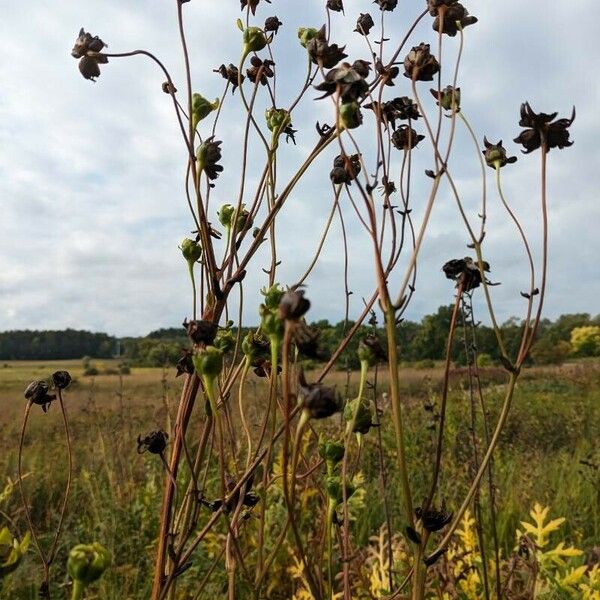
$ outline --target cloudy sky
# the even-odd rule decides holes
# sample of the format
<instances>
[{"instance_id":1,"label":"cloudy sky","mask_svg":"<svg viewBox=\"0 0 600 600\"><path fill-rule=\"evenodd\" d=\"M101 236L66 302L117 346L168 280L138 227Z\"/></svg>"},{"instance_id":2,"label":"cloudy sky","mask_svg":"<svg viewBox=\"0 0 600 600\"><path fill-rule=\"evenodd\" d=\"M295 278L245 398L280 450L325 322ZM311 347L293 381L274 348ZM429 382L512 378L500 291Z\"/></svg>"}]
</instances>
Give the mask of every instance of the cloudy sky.
<instances>
[{"instance_id":1,"label":"cloudy sky","mask_svg":"<svg viewBox=\"0 0 600 600\"><path fill-rule=\"evenodd\" d=\"M111 60L96 83L82 79L70 51L80 26L103 38L111 52L148 48L164 61L180 90L184 90L174 0L105 0L0 2L2 17L0 29L0 329L84 328L119 335L145 334L152 329L177 325L190 313L190 289L178 245L193 227L183 192L185 154L168 97L160 89L164 76L146 59ZM575 103L578 117L571 128L572 148L549 153L550 267L546 316L570 312L600 313L599 224L600 159L596 31L600 12L596 0L553 1L541 0L465 1L480 23L465 30L465 52L459 79L463 92L463 109L481 138L503 139L510 152L520 160L502 171L508 199L523 221L539 257L539 153L523 157L511 139L518 134L518 105L527 98L535 109L567 116ZM194 89L213 99L222 93L224 81L211 71L221 63L238 62L241 36L234 23L239 14L239 0L192 0L184 5L193 69ZM315 163L281 215L279 253L283 262L277 278L284 284L296 282L309 263L332 202L328 176L332 155ZM465 256L467 237L446 184L439 193L420 263L416 296L406 316L416 320L452 299L452 286L439 270L447 259ZM523 250L490 184L490 215L485 251L495 280L503 283L493 291L500 319L523 314L525 304L518 291L528 289ZM319 26L325 22L324 0L275 0L258 6L257 23L276 13L284 24L273 46L280 75L277 101L284 107L292 98L306 67L305 53L294 36L298 26ZM344 308L340 226L335 221L321 261L308 280L313 318L341 319ZM231 96L217 134L223 140L225 173L217 182L215 207L234 200L238 185L240 100ZM312 91L294 116L299 145L283 149L281 182L302 160L302 155L316 142L315 120L331 121L331 103L314 101ZM358 225L350 225L352 314L356 315L374 286L369 240ZM476 220L479 193L478 164L467 136L459 129L451 168L472 219ZM351 59L369 57L362 37L350 31L359 12L379 12L369 0L345 0L346 20L333 14L333 40L345 43ZM431 168L431 150L424 145L415 151L414 215L418 220L426 200L425 168ZM269 257L262 254L246 281L247 321L252 322ZM423 8L421 0L403 0L388 20L388 37L398 36ZM411 38L411 45L436 41L428 16ZM400 77L388 96L409 95L408 80ZM446 38L447 57L455 54L458 40ZM422 83L423 99L430 87ZM345 203L347 219L353 214Z\"/></svg>"}]
</instances>

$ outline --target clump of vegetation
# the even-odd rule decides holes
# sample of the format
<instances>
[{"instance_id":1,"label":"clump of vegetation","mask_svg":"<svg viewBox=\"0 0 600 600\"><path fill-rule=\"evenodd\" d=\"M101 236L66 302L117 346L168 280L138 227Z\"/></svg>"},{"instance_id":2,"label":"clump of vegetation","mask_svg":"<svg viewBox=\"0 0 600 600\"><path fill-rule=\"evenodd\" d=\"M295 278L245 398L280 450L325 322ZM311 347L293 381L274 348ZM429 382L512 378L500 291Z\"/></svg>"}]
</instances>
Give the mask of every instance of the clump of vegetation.
<instances>
[{"instance_id":1,"label":"clump of vegetation","mask_svg":"<svg viewBox=\"0 0 600 600\"><path fill-rule=\"evenodd\" d=\"M471 110L469 90L459 87L459 67L475 17L457 0L427 0L420 15L409 17L396 0L376 0L377 19L365 13L349 26L342 1L325 2L325 25L301 27L293 36L297 59L306 63L306 77L288 84L285 100L275 83L286 76L286 60L277 49L286 25L276 15L256 21L267 2L241 0L239 61L215 68L223 86L221 97L211 102L195 87L184 23L201 6L178 0L176 16L185 68L184 82L176 84L161 60L146 50L107 53L105 41L81 29L72 51L83 77L95 81L118 60L140 55L153 61L164 81L155 88L170 101L185 151L185 192L193 233L181 242L182 265L190 279L190 313L184 323L187 342L177 358L177 373L185 379L174 415L163 375L164 424L134 438L149 472L145 487L123 491L123 498L138 502L139 514L151 514L151 540L139 578L145 581L144 596L157 600L214 593L231 598L352 598L384 593L419 600L436 595L499 598L523 589L541 593L595 586L595 573L563 570L578 551L560 545L549 551L544 543L557 522L546 523L545 511L537 506L513 560L503 558L497 480L508 476L496 459L501 442L515 442L523 432L508 418L520 398L518 381L543 327L542 314L548 283L547 153L568 147L575 110L565 119L521 105L515 143L539 157L541 257L536 263L528 235L501 187L517 159L503 144L475 134L466 114ZM29 385L18 460L19 482L25 516L44 570L40 594L51 597L50 568L57 556L71 490L71 434L61 390L67 385L54 373L54 390L41 379ZM56 530L48 543L36 534L44 523L36 518L23 484L22 456L32 404L47 409L59 398L69 465ZM415 295L421 249L442 185L448 185L468 242L468 252L440 247L440 267L448 282L448 294L438 318L427 319L407 344L400 338L403 316ZM488 172L493 174L496 193L525 255L526 290L505 282L524 301L523 315L512 338L496 320L493 269L487 245ZM281 281L280 225L304 179L322 159L329 165L318 173L324 190L323 232L303 272L283 286ZM306 321L318 288L310 284L335 218L343 232L340 249L346 264L343 294L344 326L327 350L322 345L323 332ZM350 324L350 218L367 241L373 260L372 295L364 298L361 315ZM68 563L74 594L107 568L109 552L95 545L75 548ZM401 362L413 349L416 360L441 360L437 385L415 399L404 390ZM463 128L482 179L474 211L457 181L456 129ZM499 367L486 381L473 298L482 296L491 324L489 335ZM330 113L326 123L297 124L298 108L314 90ZM334 371L354 339L359 381L334 382ZM385 544L379 572L368 571L369 537L383 526ZM332 37L332 19L346 25L346 34L364 41L364 54L348 56L346 40ZM250 297L261 300L253 329L243 322L243 304ZM126 429L143 425L130 419L120 376L119 414ZM266 254L268 263L261 292L246 283L249 270L260 272ZM172 347L153 345L159 365L173 362ZM414 155L427 150L432 152L424 174L416 172ZM431 40L413 39L418 23L429 20ZM101 495L88 471L83 476L91 496ZM238 137L224 139L229 121L238 124ZM405 16L405 37L390 28ZM321 363L317 372L306 373L305 360ZM156 472L164 472L162 493L156 490ZM451 60L443 49L451 44L458 50ZM106 535L107 524L98 519L93 526ZM421 349L434 346L439 355L427 356ZM464 369L454 369L459 347ZM424 211L414 216L415 195ZM564 561L554 569L549 556ZM130 457L119 468L132 468ZM528 546L527 533L538 537ZM302 139L302 154L293 148Z\"/></svg>"}]
</instances>

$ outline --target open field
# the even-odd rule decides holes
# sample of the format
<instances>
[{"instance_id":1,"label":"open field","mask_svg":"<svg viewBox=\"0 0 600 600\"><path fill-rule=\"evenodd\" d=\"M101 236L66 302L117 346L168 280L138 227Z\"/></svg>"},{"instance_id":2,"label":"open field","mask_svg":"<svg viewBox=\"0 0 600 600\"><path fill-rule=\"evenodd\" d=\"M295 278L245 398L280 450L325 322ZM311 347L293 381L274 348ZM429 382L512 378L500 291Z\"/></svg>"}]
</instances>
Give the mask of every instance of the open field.
<instances>
[{"instance_id":1,"label":"open field","mask_svg":"<svg viewBox=\"0 0 600 600\"><path fill-rule=\"evenodd\" d=\"M64 566L67 549L80 541L99 540L113 553L114 564L97 588L91 588L88 597L116 600L149 598L150 577L164 473L161 463L152 456L136 453L136 437L159 427L167 429L175 411L182 382L174 377L173 370L133 369L130 375L83 376L81 362L31 363L0 364L0 514L21 536L27 530L17 488L9 485L17 478L17 455L21 417L25 404L22 393L29 380L47 376L56 369L69 369L75 381L65 394L73 435L76 476L55 575L66 586ZM495 485L497 489L498 533L503 554L509 554L514 546L516 529L535 501L551 506L551 515L567 517L558 537L589 552L600 544L600 483L598 435L600 428L600 364L589 362L561 367L527 370L518 384L514 408L502 438L495 464ZM34 406L24 449L25 487L43 543L49 542L66 476L66 456L58 407L53 405L47 415ZM441 368L427 369L405 368L402 372L402 390L408 425L407 444L415 488L424 494L434 437L431 406L436 406L441 388ZM440 492L451 508L464 493L470 473L470 431L464 415L470 405L457 372L452 378L446 441L449 460L444 464ZM33 547L17 572L7 579L0 598L35 599L41 573ZM353 525L358 542L365 547L384 522L382 505L377 503L362 506ZM361 470L365 488L376 491L380 483L374 438L366 435ZM502 369L492 368L483 371L491 420L495 420L506 378ZM265 381L252 376L247 389L247 401L252 407L250 425L256 432L264 401ZM186 581L195 581L206 572L214 557L209 544L183 579L177 598L195 598L186 592ZM386 489L394 523L398 522L399 483L392 469ZM384 398L381 433L385 452L393 453L392 431ZM348 375L338 371L326 379L344 393ZM230 415L231 428L240 428L234 401ZM223 572L214 574L216 598L223 583ZM384 392L386 376L378 375L377 389ZM349 395L355 389L357 374L350 375ZM110 361L94 361L100 369L111 368ZM57 588L55 598L66 598L66 592ZM317 433L332 425L317 423ZM271 598L284 598L273 591ZM483 493L482 503L489 501Z\"/></svg>"}]
</instances>

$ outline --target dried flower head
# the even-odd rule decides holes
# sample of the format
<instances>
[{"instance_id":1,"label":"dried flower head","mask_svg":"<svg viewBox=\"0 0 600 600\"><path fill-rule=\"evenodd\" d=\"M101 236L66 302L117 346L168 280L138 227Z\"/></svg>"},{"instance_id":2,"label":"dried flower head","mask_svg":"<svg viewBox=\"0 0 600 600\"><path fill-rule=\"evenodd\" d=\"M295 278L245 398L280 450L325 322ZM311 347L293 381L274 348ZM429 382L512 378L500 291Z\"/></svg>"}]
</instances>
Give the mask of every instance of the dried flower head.
<instances>
[{"instance_id":1,"label":"dried flower head","mask_svg":"<svg viewBox=\"0 0 600 600\"><path fill-rule=\"evenodd\" d=\"M443 505L440 510L433 508L429 508L424 510L420 507L415 508L415 515L422 523L425 529L430 532L435 532L440 530L452 520L452 513L447 512Z\"/></svg>"},{"instance_id":2,"label":"dried flower head","mask_svg":"<svg viewBox=\"0 0 600 600\"><path fill-rule=\"evenodd\" d=\"M457 287L462 286L462 291L467 292L476 288L482 283L482 276L478 264L473 261L469 256L462 259L453 259L444 264L442 269L447 278L457 282ZM490 272L490 266L484 260L482 264L484 272Z\"/></svg>"},{"instance_id":3,"label":"dried flower head","mask_svg":"<svg viewBox=\"0 0 600 600\"><path fill-rule=\"evenodd\" d=\"M374 27L374 22L372 16L368 13L360 13L356 23L356 27L354 31L366 36L370 33L371 28Z\"/></svg>"},{"instance_id":4,"label":"dried flower head","mask_svg":"<svg viewBox=\"0 0 600 600\"><path fill-rule=\"evenodd\" d=\"M430 44L422 43L412 48L405 58L404 62L405 76L416 81L429 81L433 80L433 76L438 72L440 67L438 61L430 52Z\"/></svg>"},{"instance_id":5,"label":"dried flower head","mask_svg":"<svg viewBox=\"0 0 600 600\"><path fill-rule=\"evenodd\" d=\"M334 159L332 171L330 173L330 179L335 184L349 184L357 177L361 170L360 156L357 154L348 156L346 155L339 155Z\"/></svg>"},{"instance_id":6,"label":"dried flower head","mask_svg":"<svg viewBox=\"0 0 600 600\"><path fill-rule=\"evenodd\" d=\"M272 32L276 35L279 29L283 24L278 18L277 16L272 16L265 19L264 30L266 32Z\"/></svg>"},{"instance_id":7,"label":"dried flower head","mask_svg":"<svg viewBox=\"0 0 600 600\"><path fill-rule=\"evenodd\" d=\"M176 364L176 371L177 369L176 378L184 374L192 375L195 371L192 359L192 351L188 349L182 351L182 355Z\"/></svg>"},{"instance_id":8,"label":"dried flower head","mask_svg":"<svg viewBox=\"0 0 600 600\"><path fill-rule=\"evenodd\" d=\"M239 71L237 67L231 63L226 67L223 63L218 69L214 69L213 72L218 73L232 85L232 95L239 84L243 83L245 76L243 75L239 76Z\"/></svg>"},{"instance_id":9,"label":"dried flower head","mask_svg":"<svg viewBox=\"0 0 600 600\"><path fill-rule=\"evenodd\" d=\"M395 85L394 80L398 76L400 72L400 68L395 65L385 65L382 61L378 59L375 65L376 71L381 78L383 84L391 87Z\"/></svg>"},{"instance_id":10,"label":"dried flower head","mask_svg":"<svg viewBox=\"0 0 600 600\"><path fill-rule=\"evenodd\" d=\"M423 140L425 136L419 134L407 124L401 124L392 135L391 140L393 144L397 149L404 150L408 150L416 147L419 142Z\"/></svg>"},{"instance_id":11,"label":"dried flower head","mask_svg":"<svg viewBox=\"0 0 600 600\"><path fill-rule=\"evenodd\" d=\"M437 14L432 26L435 31L439 31L452 37L456 36L459 29L477 23L478 19L476 17L469 15L468 11L461 3L455 2L441 10L437 9Z\"/></svg>"},{"instance_id":12,"label":"dried flower head","mask_svg":"<svg viewBox=\"0 0 600 600\"><path fill-rule=\"evenodd\" d=\"M163 430L159 430L150 432L150 433L142 438L142 436L138 434L137 443L137 451L139 455L147 451L153 454L162 454L166 448L169 435Z\"/></svg>"},{"instance_id":13,"label":"dried flower head","mask_svg":"<svg viewBox=\"0 0 600 600\"><path fill-rule=\"evenodd\" d=\"M261 0L240 0L241 5L241 9L243 11L247 6L254 16L256 12L256 9L260 1ZM270 4L272 0L265 0L266 2Z\"/></svg>"},{"instance_id":14,"label":"dried flower head","mask_svg":"<svg viewBox=\"0 0 600 600\"><path fill-rule=\"evenodd\" d=\"M279 304L279 317L283 320L287 320L296 321L303 317L310 307L310 302L308 299L304 298L305 290L293 287L284 294Z\"/></svg>"},{"instance_id":15,"label":"dried flower head","mask_svg":"<svg viewBox=\"0 0 600 600\"><path fill-rule=\"evenodd\" d=\"M417 120L420 116L417 105L408 97L400 97L392 100L381 103L381 104L376 101L364 105L365 108L373 110L377 114L378 112L386 128L391 124L393 130L396 130L396 120Z\"/></svg>"},{"instance_id":16,"label":"dried flower head","mask_svg":"<svg viewBox=\"0 0 600 600\"><path fill-rule=\"evenodd\" d=\"M392 11L397 7L398 1L399 0L373 0L375 1L373 2L379 6L381 11Z\"/></svg>"},{"instance_id":17,"label":"dried flower head","mask_svg":"<svg viewBox=\"0 0 600 600\"><path fill-rule=\"evenodd\" d=\"M315 327L311 327L300 321L295 326L293 334L293 341L299 352L305 357L321 361L328 360L329 355L319 347L319 342L321 331Z\"/></svg>"},{"instance_id":18,"label":"dried flower head","mask_svg":"<svg viewBox=\"0 0 600 600\"><path fill-rule=\"evenodd\" d=\"M487 137L484 137L484 147L483 154L485 158L487 165L492 168L497 168L505 166L507 164L511 164L517 161L517 157L507 157L507 153L502 144L502 139L496 144L490 143L487 139Z\"/></svg>"},{"instance_id":19,"label":"dried flower head","mask_svg":"<svg viewBox=\"0 0 600 600\"><path fill-rule=\"evenodd\" d=\"M344 11L343 0L327 0L326 7L329 10L336 12L342 12Z\"/></svg>"},{"instance_id":20,"label":"dried flower head","mask_svg":"<svg viewBox=\"0 0 600 600\"><path fill-rule=\"evenodd\" d=\"M299 378L299 384L302 395L302 405L304 410L310 418L317 419L321 419L326 418L340 411L342 407L342 401L335 388L326 386L320 383L308 384L305 378L303 371L300 371Z\"/></svg>"},{"instance_id":21,"label":"dried flower head","mask_svg":"<svg viewBox=\"0 0 600 600\"><path fill-rule=\"evenodd\" d=\"M214 136L211 136L198 146L196 153L197 165L198 171L204 171L209 179L212 180L216 179L223 170L223 166L218 164L222 156L220 146L222 142L220 141L214 141Z\"/></svg>"},{"instance_id":22,"label":"dried flower head","mask_svg":"<svg viewBox=\"0 0 600 600\"><path fill-rule=\"evenodd\" d=\"M275 65L274 61L268 59L262 60L258 56L254 56L250 59L251 67L246 70L246 72L248 77L253 84L259 81L261 85L267 85L267 78L271 78L274 76L274 72L273 68Z\"/></svg>"},{"instance_id":23,"label":"dried flower head","mask_svg":"<svg viewBox=\"0 0 600 600\"><path fill-rule=\"evenodd\" d=\"M572 114L570 119L565 118L554 121L558 113L557 112L550 114L534 112L527 101L521 105L519 126L527 128L513 141L522 145L526 149L522 151L527 154L543 146L547 152L552 148L557 148L562 149L570 146L574 143L569 140L569 133L568 129L575 119L575 106L572 110Z\"/></svg>"},{"instance_id":24,"label":"dried flower head","mask_svg":"<svg viewBox=\"0 0 600 600\"><path fill-rule=\"evenodd\" d=\"M218 328L217 324L211 322L206 320L193 320L188 322L187 319L183 322L183 326L186 330L188 336L194 344L199 344L208 345L212 344L216 335Z\"/></svg>"},{"instance_id":25,"label":"dried flower head","mask_svg":"<svg viewBox=\"0 0 600 600\"><path fill-rule=\"evenodd\" d=\"M104 64L108 63L108 58L100 53L106 45L98 36L93 36L81 28L77 39L71 53L74 58L80 58L79 69L84 78L94 81L100 74L99 64ZM92 52L92 56L87 54Z\"/></svg>"},{"instance_id":26,"label":"dried flower head","mask_svg":"<svg viewBox=\"0 0 600 600\"><path fill-rule=\"evenodd\" d=\"M380 340L376 334L370 333L364 337L359 341L358 352L359 361L366 361L370 367L381 361L387 362L387 352L382 345Z\"/></svg>"},{"instance_id":27,"label":"dried flower head","mask_svg":"<svg viewBox=\"0 0 600 600\"><path fill-rule=\"evenodd\" d=\"M306 43L306 47L312 62L320 67L329 69L334 67L347 56L344 52L345 46L340 48L337 44L329 44L327 40L326 28L324 24L316 35Z\"/></svg>"},{"instance_id":28,"label":"dried flower head","mask_svg":"<svg viewBox=\"0 0 600 600\"><path fill-rule=\"evenodd\" d=\"M326 73L324 81L314 88L325 93L318 99L326 97L338 92L342 102L348 102L362 98L367 94L369 86L365 80L369 73L369 64L362 60L357 60L352 64L345 62L338 67L332 69Z\"/></svg>"},{"instance_id":29,"label":"dried flower head","mask_svg":"<svg viewBox=\"0 0 600 600\"><path fill-rule=\"evenodd\" d=\"M44 412L47 412L48 407L52 401L56 399L56 395L49 393L49 387L47 382L42 380L35 380L30 383L25 390L24 393L25 398L30 402L41 406Z\"/></svg>"},{"instance_id":30,"label":"dried flower head","mask_svg":"<svg viewBox=\"0 0 600 600\"><path fill-rule=\"evenodd\" d=\"M60 370L52 373L52 381L54 386L59 389L66 389L70 384L72 380L71 376L69 372L65 370Z\"/></svg>"}]
</instances>

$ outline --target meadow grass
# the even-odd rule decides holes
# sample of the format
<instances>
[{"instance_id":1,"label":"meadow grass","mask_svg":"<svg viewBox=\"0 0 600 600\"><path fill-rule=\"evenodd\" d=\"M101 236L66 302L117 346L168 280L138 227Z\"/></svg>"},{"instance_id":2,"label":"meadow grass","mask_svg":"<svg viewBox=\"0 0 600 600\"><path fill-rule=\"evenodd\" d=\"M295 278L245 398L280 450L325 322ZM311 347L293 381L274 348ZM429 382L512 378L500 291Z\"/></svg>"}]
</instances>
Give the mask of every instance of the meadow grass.
<instances>
[{"instance_id":1,"label":"meadow grass","mask_svg":"<svg viewBox=\"0 0 600 600\"><path fill-rule=\"evenodd\" d=\"M23 535L27 529L17 488L10 485L17 478L17 451L21 417L25 404L22 393L26 383L62 367L70 370L75 380L65 395L73 433L75 468L73 493L53 577L65 587L68 581L64 567L68 549L77 543L96 540L108 547L114 558L113 566L95 588L90 588L88 597L116 600L149 598L153 556L165 472L157 457L137 454L136 436L158 428L167 428L173 416L182 382L169 369L132 369L131 375L84 376L80 362L25 362L0 365L0 493L7 486L0 508L0 519L6 520L15 534ZM600 429L600 364L588 362L559 368L529 369L518 384L513 411L506 427L494 463L500 545L505 556L513 549L516 529L535 501L552 507L553 514L568 518L562 532L566 540L590 552L600 539L600 477L597 469L580 463L581 459L598 464L597 433ZM35 409L25 441L24 455L25 489L31 503L33 519L45 544L51 538L66 477L66 455L59 412L54 405L47 414ZM441 387L441 369L403 368L402 393L407 412L407 446L416 499L426 494L435 439L432 417ZM440 491L450 510L463 497L471 474L471 434L466 416L470 402L458 378L452 380L446 437L447 453L442 468ZM4 582L0 598L35 599L42 572L35 551L31 549L20 568ZM359 506L353 525L358 546L365 547L385 521L382 502ZM380 497L380 467L374 436L365 436L361 472L369 498ZM177 598L195 598L193 584L206 573L215 557L210 539L181 580ZM504 385L497 369L483 370L483 380L488 390L490 419L496 419ZM395 531L401 525L400 480L394 469L389 470L386 490ZM265 391L265 381L253 377L247 388L254 411L249 422L257 428ZM379 402L384 413L381 431L385 454L394 455L393 433L384 396ZM356 373L334 372L327 380L344 393L349 379L351 396L357 380ZM220 567L213 575L211 590L218 596L227 580ZM267 516L276 528L278 506L272 505ZM386 390L386 376L378 375L377 391ZM231 426L238 429L238 417L232 401ZM218 474L216 454L210 480L216 485ZM66 597L68 591L55 588L55 597ZM315 424L316 433L327 428L327 424ZM270 597L280 598L275 585ZM482 492L483 506L489 498Z\"/></svg>"}]
</instances>

